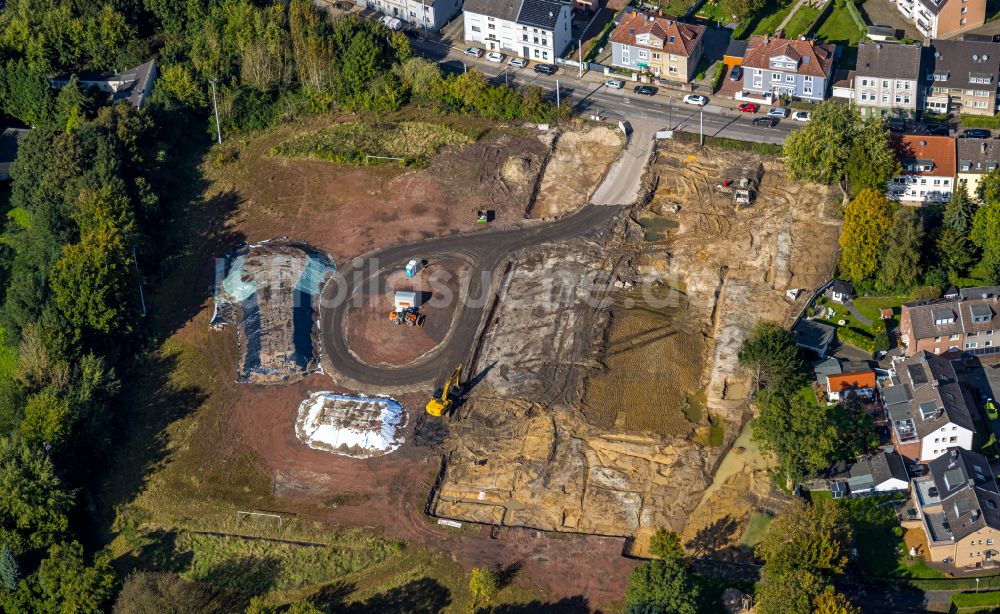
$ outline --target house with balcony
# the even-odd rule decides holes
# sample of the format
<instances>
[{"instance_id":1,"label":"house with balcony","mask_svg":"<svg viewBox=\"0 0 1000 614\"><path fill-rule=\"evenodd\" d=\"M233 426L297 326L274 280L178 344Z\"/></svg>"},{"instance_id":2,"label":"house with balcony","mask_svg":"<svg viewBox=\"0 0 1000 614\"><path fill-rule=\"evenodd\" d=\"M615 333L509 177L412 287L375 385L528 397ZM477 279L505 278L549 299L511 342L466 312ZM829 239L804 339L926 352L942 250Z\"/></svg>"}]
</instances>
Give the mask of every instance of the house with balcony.
<instances>
[{"instance_id":1,"label":"house with balcony","mask_svg":"<svg viewBox=\"0 0 1000 614\"><path fill-rule=\"evenodd\" d=\"M927 461L938 457L953 447L971 449L974 430L972 415L951 360L924 351L895 364L893 372L880 391L887 416L892 428L892 441L897 452L911 461Z\"/></svg>"},{"instance_id":2,"label":"house with balcony","mask_svg":"<svg viewBox=\"0 0 1000 614\"><path fill-rule=\"evenodd\" d=\"M935 40L925 50L922 66L924 89L922 96L924 110L939 113L955 113L990 116L994 115L998 107L998 73L1000 69L1000 44L987 40Z\"/></svg>"},{"instance_id":3,"label":"house with balcony","mask_svg":"<svg viewBox=\"0 0 1000 614\"><path fill-rule=\"evenodd\" d=\"M571 3L552 0L464 0L464 37L466 42L489 50L528 59L536 62L552 64L565 51L571 40Z\"/></svg>"},{"instance_id":4,"label":"house with balcony","mask_svg":"<svg viewBox=\"0 0 1000 614\"><path fill-rule=\"evenodd\" d=\"M461 5L459 0L367 0L366 6L371 10L396 18L420 28L424 28L436 32L460 12Z\"/></svg>"},{"instance_id":5,"label":"house with balcony","mask_svg":"<svg viewBox=\"0 0 1000 614\"><path fill-rule=\"evenodd\" d=\"M831 404L853 398L864 401L871 400L876 389L876 373L870 369L861 369L826 375L824 384L827 401Z\"/></svg>"},{"instance_id":6,"label":"house with balcony","mask_svg":"<svg viewBox=\"0 0 1000 614\"><path fill-rule=\"evenodd\" d=\"M892 141L901 166L901 173L890 180L887 195L891 199L910 204L941 203L948 202L951 198L956 180L956 147L954 138L942 136L902 135Z\"/></svg>"},{"instance_id":7,"label":"house with balcony","mask_svg":"<svg viewBox=\"0 0 1000 614\"><path fill-rule=\"evenodd\" d=\"M986 14L986 0L896 0L897 9L907 20L912 22L925 38L948 38L984 25Z\"/></svg>"},{"instance_id":8,"label":"house with balcony","mask_svg":"<svg viewBox=\"0 0 1000 614\"><path fill-rule=\"evenodd\" d=\"M928 475L913 480L910 517L903 521L903 527L923 530L926 535L928 547L925 557L933 562L950 564L958 568L981 568L995 565L1000 536L1000 490L987 458L979 453L956 447L949 447L945 453L928 463Z\"/></svg>"},{"instance_id":9,"label":"house with balcony","mask_svg":"<svg viewBox=\"0 0 1000 614\"><path fill-rule=\"evenodd\" d=\"M614 66L630 70L650 72L654 75L668 80L686 83L690 82L703 55L705 26L681 23L674 17L660 16L639 12L626 12L610 36L612 47L612 62Z\"/></svg>"},{"instance_id":10,"label":"house with balcony","mask_svg":"<svg viewBox=\"0 0 1000 614\"><path fill-rule=\"evenodd\" d=\"M791 40L756 34L749 39L742 63L743 69L742 90L736 94L737 99L762 100L768 104L775 104L779 97L784 96L813 101L825 100L833 69L836 46L819 43L814 40Z\"/></svg>"},{"instance_id":11,"label":"house with balcony","mask_svg":"<svg viewBox=\"0 0 1000 614\"><path fill-rule=\"evenodd\" d=\"M1000 139L995 138L985 139L964 139L957 139L957 187L964 188L970 198L978 200L978 188L981 177L987 173L997 168L1000 161Z\"/></svg>"},{"instance_id":12,"label":"house with balcony","mask_svg":"<svg viewBox=\"0 0 1000 614\"><path fill-rule=\"evenodd\" d=\"M899 333L904 352L909 356L924 352L939 354L960 351L975 355L988 355L1000 352L1000 286L968 287L939 300L904 304L901 309Z\"/></svg>"},{"instance_id":13,"label":"house with balcony","mask_svg":"<svg viewBox=\"0 0 1000 614\"><path fill-rule=\"evenodd\" d=\"M923 48L918 44L910 44L879 42L861 42L859 46L855 72L853 80L852 99L863 115L870 116L913 117L919 108L919 94L922 89L920 67Z\"/></svg>"}]
</instances>

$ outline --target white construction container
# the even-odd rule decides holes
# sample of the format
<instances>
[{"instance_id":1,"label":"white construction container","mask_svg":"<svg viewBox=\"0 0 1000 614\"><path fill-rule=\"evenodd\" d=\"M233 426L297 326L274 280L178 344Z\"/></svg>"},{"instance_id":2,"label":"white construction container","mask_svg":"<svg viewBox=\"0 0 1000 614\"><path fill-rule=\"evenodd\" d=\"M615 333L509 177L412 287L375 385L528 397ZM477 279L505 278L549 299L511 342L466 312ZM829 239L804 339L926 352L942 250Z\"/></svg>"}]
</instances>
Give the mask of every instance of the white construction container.
<instances>
[{"instance_id":1,"label":"white construction container","mask_svg":"<svg viewBox=\"0 0 1000 614\"><path fill-rule=\"evenodd\" d=\"M394 307L397 312L412 308L416 308L418 306L416 292L410 291L396 291L394 297Z\"/></svg>"}]
</instances>

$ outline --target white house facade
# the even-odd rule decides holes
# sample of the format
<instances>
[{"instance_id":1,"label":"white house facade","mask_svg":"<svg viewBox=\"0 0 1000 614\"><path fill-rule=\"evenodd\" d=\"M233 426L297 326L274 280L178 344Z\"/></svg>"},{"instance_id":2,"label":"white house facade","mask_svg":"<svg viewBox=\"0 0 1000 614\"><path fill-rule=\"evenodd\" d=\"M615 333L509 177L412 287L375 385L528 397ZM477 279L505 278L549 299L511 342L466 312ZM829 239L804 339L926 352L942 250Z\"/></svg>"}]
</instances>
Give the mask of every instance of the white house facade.
<instances>
[{"instance_id":1,"label":"white house facade","mask_svg":"<svg viewBox=\"0 0 1000 614\"><path fill-rule=\"evenodd\" d=\"M571 4L549 0L516 0L512 2L489 0L466 0L464 7L464 37L467 42L491 51L495 51L543 63L554 63L571 42Z\"/></svg>"}]
</instances>

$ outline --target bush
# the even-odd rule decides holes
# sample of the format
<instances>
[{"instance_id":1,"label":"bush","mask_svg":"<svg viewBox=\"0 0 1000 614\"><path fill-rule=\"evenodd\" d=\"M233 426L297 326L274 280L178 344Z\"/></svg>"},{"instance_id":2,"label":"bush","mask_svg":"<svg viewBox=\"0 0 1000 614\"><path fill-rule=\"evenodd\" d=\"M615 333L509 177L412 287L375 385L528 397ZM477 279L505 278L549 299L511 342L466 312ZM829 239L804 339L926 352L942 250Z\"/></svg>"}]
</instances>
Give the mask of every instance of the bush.
<instances>
[{"instance_id":1,"label":"bush","mask_svg":"<svg viewBox=\"0 0 1000 614\"><path fill-rule=\"evenodd\" d=\"M713 92L718 91L721 85L725 71L725 64L720 62L717 66L716 70L714 74L712 82L712 86Z\"/></svg>"},{"instance_id":2,"label":"bush","mask_svg":"<svg viewBox=\"0 0 1000 614\"><path fill-rule=\"evenodd\" d=\"M876 351L876 339L866 332L854 327L845 327L837 328L837 335L841 342L851 345L868 352L873 353Z\"/></svg>"},{"instance_id":3,"label":"bush","mask_svg":"<svg viewBox=\"0 0 1000 614\"><path fill-rule=\"evenodd\" d=\"M740 151L753 151L762 154L780 156L784 148L780 145L764 143L757 143L719 137L705 136L704 141L705 145L710 146L715 146ZM673 135L674 140L687 143L698 142L699 138L699 134L675 131Z\"/></svg>"},{"instance_id":4,"label":"bush","mask_svg":"<svg viewBox=\"0 0 1000 614\"><path fill-rule=\"evenodd\" d=\"M984 116L974 116L962 115L961 118L962 125L967 128L979 128L996 129L1000 128L1000 114L988 117Z\"/></svg>"},{"instance_id":5,"label":"bush","mask_svg":"<svg viewBox=\"0 0 1000 614\"><path fill-rule=\"evenodd\" d=\"M951 598L951 605L958 609L980 607L986 609L1000 606L1000 591L988 591L990 592L964 593L953 594Z\"/></svg>"}]
</instances>

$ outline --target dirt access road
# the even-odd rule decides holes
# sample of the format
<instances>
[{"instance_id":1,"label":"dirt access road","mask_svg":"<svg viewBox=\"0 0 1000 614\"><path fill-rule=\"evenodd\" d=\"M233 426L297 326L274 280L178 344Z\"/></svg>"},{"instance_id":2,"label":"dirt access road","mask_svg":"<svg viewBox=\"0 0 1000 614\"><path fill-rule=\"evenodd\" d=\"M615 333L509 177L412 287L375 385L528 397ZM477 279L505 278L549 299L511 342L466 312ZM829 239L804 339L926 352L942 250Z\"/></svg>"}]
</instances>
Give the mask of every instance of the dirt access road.
<instances>
[{"instance_id":1,"label":"dirt access road","mask_svg":"<svg viewBox=\"0 0 1000 614\"><path fill-rule=\"evenodd\" d=\"M325 364L339 385L359 388L376 387L385 392L400 393L439 378L465 360L472 347L486 308L484 278L489 281L489 273L496 271L504 259L513 253L533 246L575 238L607 224L623 207L588 205L577 212L551 223L529 223L522 228L431 239L385 248L356 259L349 270L340 269L323 290L320 315ZM459 257L469 265L469 284L458 300L450 334L437 348L408 365L401 367L372 366L363 362L350 351L346 329L347 315L353 304L365 304L358 299L366 292L378 291L377 278L390 269L401 270L414 255L427 258ZM363 270L374 262L376 270Z\"/></svg>"}]
</instances>

